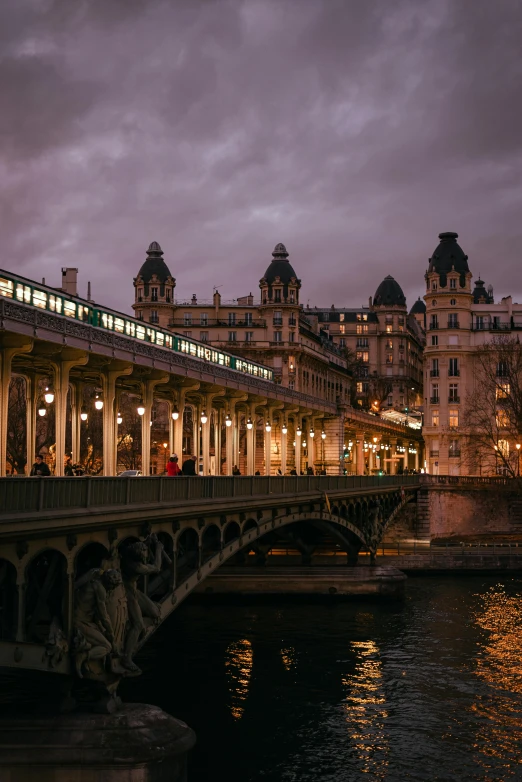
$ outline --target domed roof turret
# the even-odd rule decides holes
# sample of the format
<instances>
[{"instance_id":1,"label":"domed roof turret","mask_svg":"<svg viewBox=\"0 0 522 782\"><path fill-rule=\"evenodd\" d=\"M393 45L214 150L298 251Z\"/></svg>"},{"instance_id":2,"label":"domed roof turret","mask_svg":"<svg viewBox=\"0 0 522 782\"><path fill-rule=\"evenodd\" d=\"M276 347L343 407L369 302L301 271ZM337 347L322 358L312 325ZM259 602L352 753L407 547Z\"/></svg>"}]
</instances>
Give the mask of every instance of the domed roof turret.
<instances>
[{"instance_id":1,"label":"domed roof turret","mask_svg":"<svg viewBox=\"0 0 522 782\"><path fill-rule=\"evenodd\" d=\"M490 304L493 303L493 298L490 293L489 289L486 289L484 281L479 278L475 281L475 287L472 294L474 303L486 303Z\"/></svg>"},{"instance_id":2,"label":"domed roof turret","mask_svg":"<svg viewBox=\"0 0 522 782\"><path fill-rule=\"evenodd\" d=\"M465 274L469 272L468 257L463 251L457 242L458 234L454 232L445 232L439 234L440 241L431 258L428 270L428 273L435 272L440 275L440 284L443 288L446 284L446 275L453 270L461 274L461 285L464 286L465 282Z\"/></svg>"},{"instance_id":3,"label":"domed roof turret","mask_svg":"<svg viewBox=\"0 0 522 782\"><path fill-rule=\"evenodd\" d=\"M270 286L278 276L281 282L286 286L292 278L298 278L288 259L288 253L284 244L278 243L275 247L272 254L273 258L263 277Z\"/></svg>"},{"instance_id":4,"label":"domed roof turret","mask_svg":"<svg viewBox=\"0 0 522 782\"><path fill-rule=\"evenodd\" d=\"M418 314L426 314L426 305L424 301L419 297L412 307L409 314L413 315Z\"/></svg>"},{"instance_id":5,"label":"domed roof turret","mask_svg":"<svg viewBox=\"0 0 522 782\"><path fill-rule=\"evenodd\" d=\"M158 242L151 242L147 251L147 257L140 270L139 275L146 284L151 280L154 274L160 282L164 283L171 275L170 271L163 259L163 252Z\"/></svg>"},{"instance_id":6,"label":"domed roof turret","mask_svg":"<svg viewBox=\"0 0 522 782\"><path fill-rule=\"evenodd\" d=\"M406 306L406 299L401 287L390 274L381 283L376 290L373 302L374 306Z\"/></svg>"}]
</instances>

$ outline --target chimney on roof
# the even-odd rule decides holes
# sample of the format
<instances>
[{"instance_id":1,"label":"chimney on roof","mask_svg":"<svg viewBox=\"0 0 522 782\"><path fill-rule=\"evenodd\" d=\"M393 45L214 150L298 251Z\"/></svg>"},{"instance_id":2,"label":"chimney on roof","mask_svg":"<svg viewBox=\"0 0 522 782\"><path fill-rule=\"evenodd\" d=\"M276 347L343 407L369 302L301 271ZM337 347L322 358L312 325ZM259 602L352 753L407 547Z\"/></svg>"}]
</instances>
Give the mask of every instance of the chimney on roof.
<instances>
[{"instance_id":1,"label":"chimney on roof","mask_svg":"<svg viewBox=\"0 0 522 782\"><path fill-rule=\"evenodd\" d=\"M68 268L62 268L62 285L61 290L70 295L71 296L78 296L77 285L77 279L78 269L76 268L66 267Z\"/></svg>"}]
</instances>

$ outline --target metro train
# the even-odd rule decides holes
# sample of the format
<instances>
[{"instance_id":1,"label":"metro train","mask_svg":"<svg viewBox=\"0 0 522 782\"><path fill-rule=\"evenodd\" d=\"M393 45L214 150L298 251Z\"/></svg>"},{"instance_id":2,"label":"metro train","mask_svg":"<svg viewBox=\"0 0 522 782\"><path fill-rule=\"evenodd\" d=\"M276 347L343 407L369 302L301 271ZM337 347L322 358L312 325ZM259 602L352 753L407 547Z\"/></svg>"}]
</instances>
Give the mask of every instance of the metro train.
<instances>
[{"instance_id":1,"label":"metro train","mask_svg":"<svg viewBox=\"0 0 522 782\"><path fill-rule=\"evenodd\" d=\"M127 337L156 345L207 363L217 365L273 383L273 370L260 364L222 351L208 345L156 327L122 313L97 306L76 297L68 296L65 292L39 284L17 275L0 270L0 296L20 302L28 306L46 310L62 317L71 318L101 329L121 334Z\"/></svg>"}]
</instances>

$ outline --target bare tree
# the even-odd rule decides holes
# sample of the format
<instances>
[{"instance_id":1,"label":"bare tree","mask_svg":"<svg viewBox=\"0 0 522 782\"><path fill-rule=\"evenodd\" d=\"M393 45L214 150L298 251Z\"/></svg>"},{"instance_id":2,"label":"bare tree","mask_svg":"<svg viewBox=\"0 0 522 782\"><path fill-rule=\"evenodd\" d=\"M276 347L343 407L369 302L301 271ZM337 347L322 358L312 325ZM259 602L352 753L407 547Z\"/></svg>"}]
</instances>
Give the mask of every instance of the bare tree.
<instances>
[{"instance_id":1,"label":"bare tree","mask_svg":"<svg viewBox=\"0 0 522 782\"><path fill-rule=\"evenodd\" d=\"M522 429L522 347L518 339L506 335L497 337L491 342L484 345L474 355L474 387L465 400L460 428L465 434L465 459L473 472L500 472L514 477L520 473L520 452L515 445L521 443Z\"/></svg>"}]
</instances>

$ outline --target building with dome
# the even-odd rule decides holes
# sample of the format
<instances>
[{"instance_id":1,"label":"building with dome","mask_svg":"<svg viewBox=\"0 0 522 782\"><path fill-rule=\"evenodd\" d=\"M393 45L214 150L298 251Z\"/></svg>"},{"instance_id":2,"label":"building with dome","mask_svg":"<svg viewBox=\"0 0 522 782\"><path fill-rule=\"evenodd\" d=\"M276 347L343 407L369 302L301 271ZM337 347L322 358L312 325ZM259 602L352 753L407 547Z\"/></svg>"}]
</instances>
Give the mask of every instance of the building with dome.
<instances>
[{"instance_id":1,"label":"building with dome","mask_svg":"<svg viewBox=\"0 0 522 782\"><path fill-rule=\"evenodd\" d=\"M449 475L489 475L503 470L503 460L498 457L499 447L507 456L511 451L517 459L516 445L499 424L502 417L491 410L492 439L490 447L478 451L476 444L481 435L469 412L472 397L481 381L478 370L478 355L484 345L498 342L499 335L510 335L517 329L522 328L522 305L513 303L510 295L495 303L492 285L487 286L479 277L472 286L472 273L468 264L468 257L457 242L458 235L452 231L439 234L439 243L429 260L429 264L426 274L425 314L427 322L427 338L424 356L424 432L429 473ZM500 409L504 383L499 375L496 392Z\"/></svg>"},{"instance_id":2,"label":"building with dome","mask_svg":"<svg viewBox=\"0 0 522 782\"><path fill-rule=\"evenodd\" d=\"M378 286L368 305L358 308L331 307L327 309L314 307L305 310L305 315L327 333L332 341L347 353L351 360L354 376L354 386L352 398L355 404L375 412L379 411L402 422L417 415L420 423L420 413L415 412L422 401L422 361L424 341L424 328L423 317L419 318L415 304L412 312L408 313L405 296L400 284L389 274Z\"/></svg>"}]
</instances>

